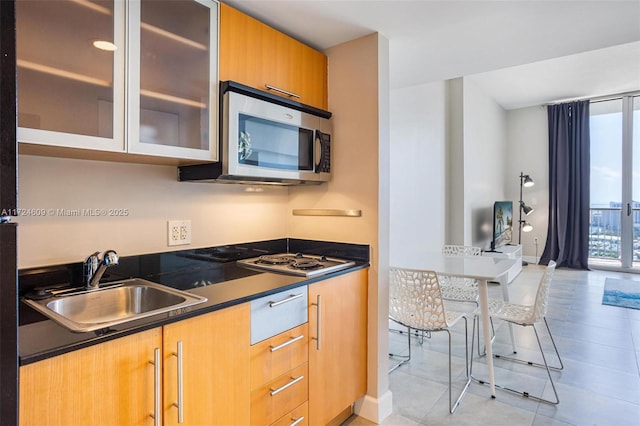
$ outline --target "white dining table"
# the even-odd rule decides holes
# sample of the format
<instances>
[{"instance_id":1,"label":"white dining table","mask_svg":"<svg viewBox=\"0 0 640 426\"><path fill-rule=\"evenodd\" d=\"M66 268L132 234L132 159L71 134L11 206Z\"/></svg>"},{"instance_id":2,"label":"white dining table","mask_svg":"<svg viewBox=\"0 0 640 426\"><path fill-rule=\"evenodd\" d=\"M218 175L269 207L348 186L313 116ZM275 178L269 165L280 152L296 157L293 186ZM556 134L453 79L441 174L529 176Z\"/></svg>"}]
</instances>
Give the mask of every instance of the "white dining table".
<instances>
[{"instance_id":1,"label":"white dining table","mask_svg":"<svg viewBox=\"0 0 640 426\"><path fill-rule=\"evenodd\" d=\"M492 398L495 398L495 386L489 312L487 282L492 281L500 282L517 260L479 256L447 256L441 253L430 253L421 256L419 260L413 262L409 265L402 265L410 268L432 270L440 274L476 279L478 281L479 305L481 314L483 333L486 349L489 384Z\"/></svg>"}]
</instances>

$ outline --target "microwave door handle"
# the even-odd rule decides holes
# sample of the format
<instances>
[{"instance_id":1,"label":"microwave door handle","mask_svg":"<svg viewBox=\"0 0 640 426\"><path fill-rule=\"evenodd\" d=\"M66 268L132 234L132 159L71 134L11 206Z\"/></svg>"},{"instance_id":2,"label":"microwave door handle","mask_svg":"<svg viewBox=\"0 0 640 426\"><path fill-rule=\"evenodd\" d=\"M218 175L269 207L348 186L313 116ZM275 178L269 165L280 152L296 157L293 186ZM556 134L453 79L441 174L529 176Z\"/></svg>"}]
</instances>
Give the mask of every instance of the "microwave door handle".
<instances>
[{"instance_id":1,"label":"microwave door handle","mask_svg":"<svg viewBox=\"0 0 640 426\"><path fill-rule=\"evenodd\" d=\"M317 174L319 171L319 167L322 162L322 151L321 136L321 132L317 130L315 131L314 152L314 170Z\"/></svg>"}]
</instances>

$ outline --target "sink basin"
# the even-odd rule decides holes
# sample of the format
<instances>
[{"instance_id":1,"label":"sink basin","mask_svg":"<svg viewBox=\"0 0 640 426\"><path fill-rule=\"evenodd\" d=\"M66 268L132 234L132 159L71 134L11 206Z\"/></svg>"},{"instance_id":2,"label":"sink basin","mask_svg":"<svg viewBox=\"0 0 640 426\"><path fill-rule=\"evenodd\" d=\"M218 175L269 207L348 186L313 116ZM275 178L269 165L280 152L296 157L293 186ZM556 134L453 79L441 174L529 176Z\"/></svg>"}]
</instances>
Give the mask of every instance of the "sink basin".
<instances>
[{"instance_id":1,"label":"sink basin","mask_svg":"<svg viewBox=\"0 0 640 426\"><path fill-rule=\"evenodd\" d=\"M80 332L91 331L183 308L205 302L206 298L190 293L178 290L141 279L130 279L113 283L95 290L57 296L42 300L32 300L26 299L25 302L53 320L73 331Z\"/></svg>"}]
</instances>

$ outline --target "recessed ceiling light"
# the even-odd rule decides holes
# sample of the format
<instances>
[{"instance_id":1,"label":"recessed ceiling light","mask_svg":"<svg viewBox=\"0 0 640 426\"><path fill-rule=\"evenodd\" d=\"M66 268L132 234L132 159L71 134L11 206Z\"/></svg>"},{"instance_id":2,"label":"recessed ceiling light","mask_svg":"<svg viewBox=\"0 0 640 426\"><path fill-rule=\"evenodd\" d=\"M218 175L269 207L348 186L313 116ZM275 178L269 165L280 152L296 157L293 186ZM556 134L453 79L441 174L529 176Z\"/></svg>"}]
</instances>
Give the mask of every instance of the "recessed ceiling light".
<instances>
[{"instance_id":1,"label":"recessed ceiling light","mask_svg":"<svg viewBox=\"0 0 640 426\"><path fill-rule=\"evenodd\" d=\"M108 41L102 40L96 40L92 42L93 46L99 49L107 51L114 51L118 48L117 47L116 45Z\"/></svg>"}]
</instances>

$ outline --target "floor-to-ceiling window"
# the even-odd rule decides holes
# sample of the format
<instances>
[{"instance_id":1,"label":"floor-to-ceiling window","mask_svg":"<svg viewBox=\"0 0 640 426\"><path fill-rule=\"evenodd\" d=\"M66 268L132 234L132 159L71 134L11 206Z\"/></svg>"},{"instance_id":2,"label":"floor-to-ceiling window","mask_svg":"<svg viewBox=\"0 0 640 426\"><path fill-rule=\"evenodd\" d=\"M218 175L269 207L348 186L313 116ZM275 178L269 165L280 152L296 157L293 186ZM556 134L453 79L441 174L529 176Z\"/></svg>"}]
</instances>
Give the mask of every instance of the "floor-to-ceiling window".
<instances>
[{"instance_id":1,"label":"floor-to-ceiling window","mask_svg":"<svg viewBox=\"0 0 640 426\"><path fill-rule=\"evenodd\" d=\"M590 200L591 206L589 246L590 256L590 263L625 268L640 267L640 96L622 96L618 98L592 102L590 106L591 170L590 184L591 188Z\"/></svg>"}]
</instances>

